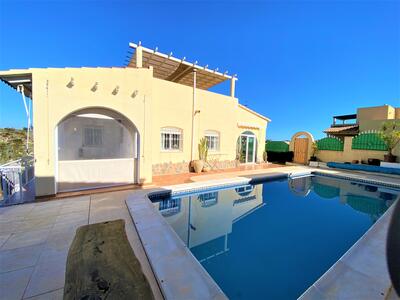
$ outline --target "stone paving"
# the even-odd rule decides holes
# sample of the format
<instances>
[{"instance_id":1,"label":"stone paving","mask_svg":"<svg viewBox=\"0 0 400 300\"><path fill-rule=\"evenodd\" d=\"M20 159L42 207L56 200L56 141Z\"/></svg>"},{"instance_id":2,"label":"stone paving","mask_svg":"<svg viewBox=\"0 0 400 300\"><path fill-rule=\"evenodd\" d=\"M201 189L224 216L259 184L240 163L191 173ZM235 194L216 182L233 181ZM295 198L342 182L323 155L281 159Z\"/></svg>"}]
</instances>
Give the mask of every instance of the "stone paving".
<instances>
[{"instance_id":1,"label":"stone paving","mask_svg":"<svg viewBox=\"0 0 400 300\"><path fill-rule=\"evenodd\" d=\"M0 208L0 299L62 299L65 274L66 259L70 245L74 237L76 229L82 225L117 219L125 219L128 238L135 253L142 265L143 271L149 280L157 299L162 299L159 289L125 204L125 199L132 191L110 193L70 198L45 202L26 204Z\"/></svg>"}]
</instances>

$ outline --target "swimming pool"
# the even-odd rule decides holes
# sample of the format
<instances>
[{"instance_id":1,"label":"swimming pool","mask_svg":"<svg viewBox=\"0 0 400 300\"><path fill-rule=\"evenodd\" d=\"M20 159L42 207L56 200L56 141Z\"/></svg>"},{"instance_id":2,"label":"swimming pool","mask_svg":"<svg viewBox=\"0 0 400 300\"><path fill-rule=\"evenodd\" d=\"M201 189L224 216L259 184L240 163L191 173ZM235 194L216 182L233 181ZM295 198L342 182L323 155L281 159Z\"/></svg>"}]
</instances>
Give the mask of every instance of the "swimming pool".
<instances>
[{"instance_id":1,"label":"swimming pool","mask_svg":"<svg viewBox=\"0 0 400 300\"><path fill-rule=\"evenodd\" d=\"M153 200L156 207L202 265L230 299L258 299L267 297L271 299L294 299L298 297L337 261L367 230L388 208L398 196L400 191L351 181L322 176L306 176L301 178L276 180L254 185L245 185L219 190L213 190L190 194L177 194L165 199Z\"/></svg>"}]
</instances>

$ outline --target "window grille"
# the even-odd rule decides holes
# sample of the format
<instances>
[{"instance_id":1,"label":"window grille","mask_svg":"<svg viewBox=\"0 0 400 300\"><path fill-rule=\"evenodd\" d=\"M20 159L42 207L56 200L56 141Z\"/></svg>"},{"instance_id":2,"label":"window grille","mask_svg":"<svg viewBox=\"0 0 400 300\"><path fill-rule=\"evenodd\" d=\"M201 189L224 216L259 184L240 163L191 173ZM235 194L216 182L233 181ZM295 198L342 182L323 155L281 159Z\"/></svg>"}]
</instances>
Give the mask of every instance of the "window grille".
<instances>
[{"instance_id":1,"label":"window grille","mask_svg":"<svg viewBox=\"0 0 400 300\"><path fill-rule=\"evenodd\" d=\"M102 128L98 127L85 127L84 130L84 140L83 142L84 146L91 147L97 147L102 145L103 143L103 132Z\"/></svg>"},{"instance_id":2,"label":"window grille","mask_svg":"<svg viewBox=\"0 0 400 300\"><path fill-rule=\"evenodd\" d=\"M220 141L219 133L216 131L209 130L205 132L205 137L207 141L208 150L211 151L219 151Z\"/></svg>"},{"instance_id":3,"label":"window grille","mask_svg":"<svg viewBox=\"0 0 400 300\"><path fill-rule=\"evenodd\" d=\"M161 149L165 151L181 151L183 142L182 136L182 132L180 129L176 128L162 128L161 131Z\"/></svg>"}]
</instances>

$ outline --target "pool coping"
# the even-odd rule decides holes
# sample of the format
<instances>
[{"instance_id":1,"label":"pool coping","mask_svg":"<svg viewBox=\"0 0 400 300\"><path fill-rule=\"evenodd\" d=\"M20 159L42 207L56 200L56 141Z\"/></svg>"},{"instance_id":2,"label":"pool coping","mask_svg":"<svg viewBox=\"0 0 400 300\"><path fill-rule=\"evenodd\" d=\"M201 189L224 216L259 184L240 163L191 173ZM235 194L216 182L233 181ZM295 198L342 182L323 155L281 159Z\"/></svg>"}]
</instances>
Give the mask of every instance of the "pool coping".
<instances>
[{"instance_id":1,"label":"pool coping","mask_svg":"<svg viewBox=\"0 0 400 300\"><path fill-rule=\"evenodd\" d=\"M140 191L136 191L127 198L126 203L149 262L164 298L169 299L228 299L222 290L194 256L188 248L162 216L152 203L150 198L159 195L165 195L198 192L212 188L225 188L268 180L313 174L352 180L366 183L382 185L381 181L377 180L361 179L348 173L344 174L331 173L324 170L311 168L305 168L298 171L266 174L249 175L245 177L237 177L207 181L203 181L176 185ZM376 226L377 222L345 253L345 255ZM400 189L400 185L390 184L392 187ZM302 294L303 297L313 285ZM337 263L336 262L327 272L331 270Z\"/></svg>"},{"instance_id":2,"label":"pool coping","mask_svg":"<svg viewBox=\"0 0 400 300\"><path fill-rule=\"evenodd\" d=\"M386 232L394 206L392 205L345 253L297 299L299 300L318 299L343 299L343 291L346 295L346 299L386 299L391 288L392 284L390 280L386 262L382 265L378 263L381 273L384 268L384 274L368 274L367 270L372 266L365 267L365 257L362 257L365 248L371 249L375 247L377 236L381 230ZM344 279L352 286L350 287L342 284ZM360 286L360 280L364 280ZM336 289L339 284L340 289ZM377 268L376 263L373 267ZM372 264L377 262L375 260ZM349 279L354 281L348 281Z\"/></svg>"},{"instance_id":3,"label":"pool coping","mask_svg":"<svg viewBox=\"0 0 400 300\"><path fill-rule=\"evenodd\" d=\"M385 243L380 243L380 239L386 240L386 235L390 220L394 207L393 203L389 209L318 279L297 299L303 300L314 299L343 299L343 297L348 297L345 299L387 299L391 291L392 285L389 275L386 258L371 260L367 259L370 253L373 255L380 251L378 254L385 256ZM400 190L400 180L398 184L391 182L365 178L360 174L338 173L332 173L327 170L323 170L313 171L312 174L348 180L375 185L387 187ZM400 201L400 193L394 201ZM370 274L372 268L374 273Z\"/></svg>"}]
</instances>

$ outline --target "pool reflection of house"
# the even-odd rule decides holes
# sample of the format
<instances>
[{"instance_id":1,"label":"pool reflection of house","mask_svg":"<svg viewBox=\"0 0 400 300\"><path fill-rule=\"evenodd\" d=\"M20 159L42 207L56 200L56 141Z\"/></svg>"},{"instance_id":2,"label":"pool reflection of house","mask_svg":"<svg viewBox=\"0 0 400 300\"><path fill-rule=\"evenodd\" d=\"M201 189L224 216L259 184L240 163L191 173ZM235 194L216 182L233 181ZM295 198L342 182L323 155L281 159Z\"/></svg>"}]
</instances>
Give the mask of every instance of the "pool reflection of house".
<instances>
[{"instance_id":1,"label":"pool reflection of house","mask_svg":"<svg viewBox=\"0 0 400 300\"><path fill-rule=\"evenodd\" d=\"M263 185L254 186L248 185L246 186L224 190L217 192L209 192L193 196L178 198L174 198L162 201L155 204L159 210L183 241L194 251L201 252L199 259L205 259L229 250L228 240L228 236L232 231L233 224L263 205L262 193ZM169 201L174 201L176 209L171 213L171 207L168 207L164 202L173 203ZM205 245L200 250L201 245Z\"/></svg>"},{"instance_id":2,"label":"pool reflection of house","mask_svg":"<svg viewBox=\"0 0 400 300\"><path fill-rule=\"evenodd\" d=\"M376 221L387 209L396 198L394 190L388 190L382 187L378 187L361 183L353 182L345 180L333 180L328 177L318 176L313 176L309 177L305 177L292 179L288 182L290 189L294 194L299 195L307 196L311 190L323 199L331 199L338 198L341 203L349 205L355 210L369 215L373 221Z\"/></svg>"}]
</instances>

